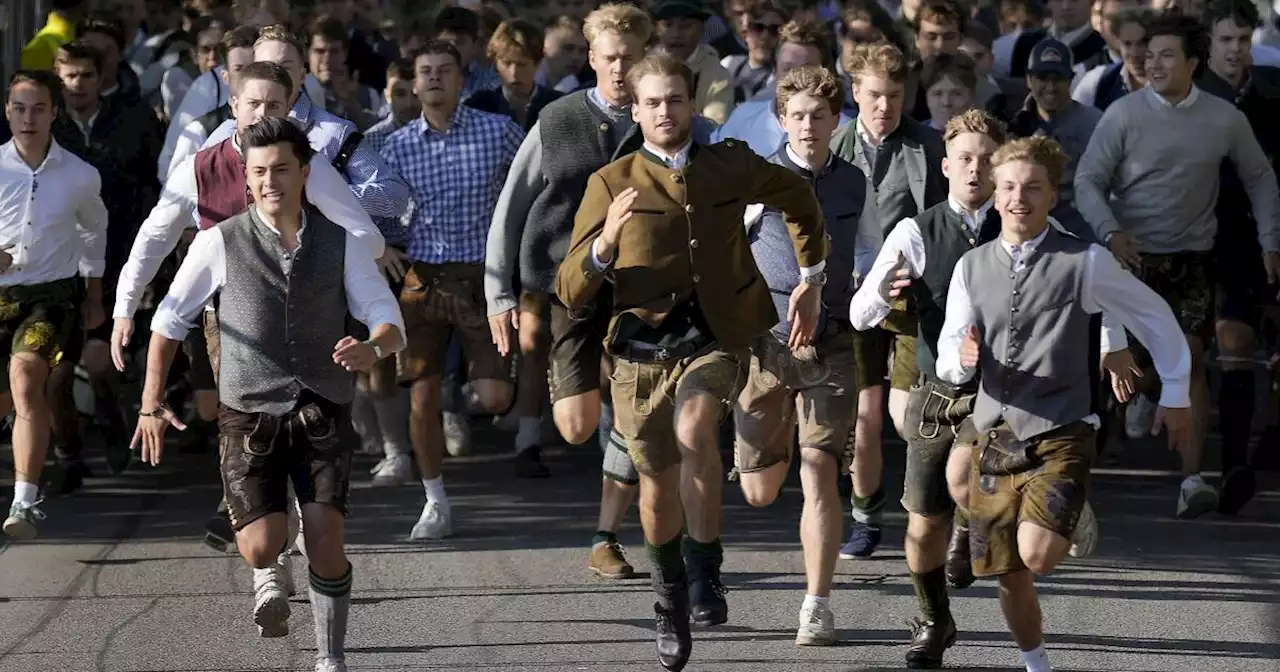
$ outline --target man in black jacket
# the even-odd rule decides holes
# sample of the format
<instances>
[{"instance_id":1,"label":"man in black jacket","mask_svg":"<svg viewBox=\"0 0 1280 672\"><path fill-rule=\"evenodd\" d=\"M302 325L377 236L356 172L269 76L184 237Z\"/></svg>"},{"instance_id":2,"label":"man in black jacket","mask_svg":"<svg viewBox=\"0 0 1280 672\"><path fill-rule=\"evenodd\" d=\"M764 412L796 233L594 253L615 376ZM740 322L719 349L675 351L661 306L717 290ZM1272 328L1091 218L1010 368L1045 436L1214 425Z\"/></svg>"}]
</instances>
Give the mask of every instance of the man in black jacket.
<instances>
[{"instance_id":1,"label":"man in black jacket","mask_svg":"<svg viewBox=\"0 0 1280 672\"><path fill-rule=\"evenodd\" d=\"M1275 304L1275 287L1268 287L1259 252L1255 221L1251 215L1250 201L1232 163L1224 162L1216 216L1220 223L1214 253L1217 282L1216 313L1216 337L1222 374L1218 400L1220 432L1222 436L1222 479L1218 511L1233 515L1253 497L1256 482L1245 457L1254 413L1256 377L1263 374L1255 360L1257 344L1255 329L1266 307ZM1262 149L1273 163L1280 148L1280 132L1274 121L1280 113L1280 69L1251 65L1250 51L1253 29L1259 22L1259 12L1249 0L1215 0L1205 9L1204 22L1212 34L1207 68L1196 83L1201 89L1235 103L1248 119ZM1264 433L1254 460L1275 464L1276 441L1280 436L1280 428L1272 426Z\"/></svg>"},{"instance_id":2,"label":"man in black jacket","mask_svg":"<svg viewBox=\"0 0 1280 672\"><path fill-rule=\"evenodd\" d=\"M494 64L502 81L501 86L475 93L463 103L468 106L483 111L509 116L527 132L534 126L542 109L548 104L560 98L561 94L547 87L536 85L537 66L543 57L544 32L528 21L513 19L501 23L491 36L487 48L487 56Z\"/></svg>"}]
</instances>

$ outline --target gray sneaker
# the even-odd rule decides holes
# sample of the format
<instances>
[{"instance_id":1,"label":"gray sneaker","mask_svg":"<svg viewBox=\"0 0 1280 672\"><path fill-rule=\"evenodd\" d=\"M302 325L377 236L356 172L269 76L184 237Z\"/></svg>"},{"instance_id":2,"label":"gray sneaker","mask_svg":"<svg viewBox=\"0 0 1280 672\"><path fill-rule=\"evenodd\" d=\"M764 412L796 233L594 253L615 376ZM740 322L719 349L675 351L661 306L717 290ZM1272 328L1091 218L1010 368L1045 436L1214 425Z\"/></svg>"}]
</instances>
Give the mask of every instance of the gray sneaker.
<instances>
[{"instance_id":1,"label":"gray sneaker","mask_svg":"<svg viewBox=\"0 0 1280 672\"><path fill-rule=\"evenodd\" d=\"M37 507L43 500L28 503L14 502L11 506L8 517L3 524L3 532L10 537L24 541L34 539L37 535L36 521L44 520L47 516Z\"/></svg>"},{"instance_id":2,"label":"gray sneaker","mask_svg":"<svg viewBox=\"0 0 1280 672\"><path fill-rule=\"evenodd\" d=\"M461 457L470 454L472 449L471 431L468 419L464 414L443 411L441 421L446 452L453 457Z\"/></svg>"},{"instance_id":3,"label":"gray sneaker","mask_svg":"<svg viewBox=\"0 0 1280 672\"><path fill-rule=\"evenodd\" d=\"M322 658L316 662L315 672L347 672L348 669L344 661L330 658Z\"/></svg>"}]
</instances>

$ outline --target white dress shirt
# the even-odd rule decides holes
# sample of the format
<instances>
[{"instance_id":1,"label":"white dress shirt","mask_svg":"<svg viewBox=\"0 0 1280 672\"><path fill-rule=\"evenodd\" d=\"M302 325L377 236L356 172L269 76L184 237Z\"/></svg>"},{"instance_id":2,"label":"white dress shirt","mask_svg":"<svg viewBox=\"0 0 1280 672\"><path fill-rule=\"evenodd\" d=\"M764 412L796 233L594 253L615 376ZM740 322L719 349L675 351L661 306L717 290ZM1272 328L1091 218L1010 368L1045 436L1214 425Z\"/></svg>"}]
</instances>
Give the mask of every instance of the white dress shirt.
<instances>
[{"instance_id":1,"label":"white dress shirt","mask_svg":"<svg viewBox=\"0 0 1280 672\"><path fill-rule=\"evenodd\" d=\"M166 178L185 160L199 151L208 137L208 132L198 118L189 123L178 136L172 151L170 162L165 172Z\"/></svg>"},{"instance_id":2,"label":"white dress shirt","mask_svg":"<svg viewBox=\"0 0 1280 672\"><path fill-rule=\"evenodd\" d=\"M142 225L135 239L128 259L121 271L113 318L133 318L144 289L154 278L162 262L176 248L183 230L198 225L198 189L195 174L195 156L190 156L178 166L165 184L158 202ZM305 197L329 220L343 227L356 238L369 256L379 259L385 251L385 241L342 177L322 155L313 154Z\"/></svg>"},{"instance_id":3,"label":"white dress shirt","mask_svg":"<svg viewBox=\"0 0 1280 672\"><path fill-rule=\"evenodd\" d=\"M224 237L220 228L214 227L197 234L167 293L152 319L151 330L171 340L183 341L210 300L226 283L226 254ZM359 239L348 230L346 237L343 271L345 293L350 314L372 331L382 324L390 324L398 329L401 338L397 350L404 347L406 330L398 302L385 279ZM301 250L306 228L306 213L297 236ZM278 236L280 232L264 219L258 219Z\"/></svg>"},{"instance_id":4,"label":"white dress shirt","mask_svg":"<svg viewBox=\"0 0 1280 672\"><path fill-rule=\"evenodd\" d=\"M173 160L173 155L179 139L191 123L200 117L228 103L230 94L229 88L221 79L224 66L219 66L202 74L194 80L179 104L177 110L171 117L162 150L157 163L158 180L163 183L179 162Z\"/></svg>"},{"instance_id":5,"label":"white dress shirt","mask_svg":"<svg viewBox=\"0 0 1280 672\"><path fill-rule=\"evenodd\" d=\"M1120 266L1110 251L1093 243L1088 250L1078 301L1081 309L1089 313L1107 312L1134 334L1149 352L1162 383L1160 405L1169 408L1185 408L1190 406L1189 385L1191 362L1190 350L1170 307L1157 293ZM977 316L963 270L967 255L958 262L949 287L945 320L938 343L937 374L942 380L959 385L971 380L977 369L960 365L960 348L969 327L977 323ZM1047 228L1040 235L1019 245L1011 244L1002 238L999 243L1011 257L1012 270L1017 273L1026 269L1028 259L1047 234ZM1095 414L1083 419L1096 425L1098 420ZM1072 343L1064 343L1062 347L1077 347Z\"/></svg>"},{"instance_id":6,"label":"white dress shirt","mask_svg":"<svg viewBox=\"0 0 1280 672\"><path fill-rule=\"evenodd\" d=\"M5 249L13 260L10 268L0 276L0 286L24 286L50 282L80 275L89 278L101 278L104 272L108 214L101 197L101 179L97 170L52 140L44 161L35 170L31 169L18 153L13 140L0 145L0 249Z\"/></svg>"}]
</instances>

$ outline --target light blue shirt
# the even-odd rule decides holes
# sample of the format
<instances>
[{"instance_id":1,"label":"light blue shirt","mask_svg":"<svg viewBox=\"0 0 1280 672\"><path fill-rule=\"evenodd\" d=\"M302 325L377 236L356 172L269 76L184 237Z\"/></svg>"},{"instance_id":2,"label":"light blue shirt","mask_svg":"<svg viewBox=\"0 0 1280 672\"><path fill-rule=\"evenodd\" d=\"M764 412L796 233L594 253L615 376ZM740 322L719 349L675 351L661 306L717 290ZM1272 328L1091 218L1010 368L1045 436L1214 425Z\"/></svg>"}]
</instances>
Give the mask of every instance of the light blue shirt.
<instances>
[{"instance_id":1,"label":"light blue shirt","mask_svg":"<svg viewBox=\"0 0 1280 672\"><path fill-rule=\"evenodd\" d=\"M767 158L777 153L785 144L786 134L774 111L776 99L774 91L770 93L742 103L732 113L724 125L719 128L713 136L715 143L730 138L744 141L756 154ZM850 117L842 112L840 116L840 127L852 121Z\"/></svg>"}]
</instances>

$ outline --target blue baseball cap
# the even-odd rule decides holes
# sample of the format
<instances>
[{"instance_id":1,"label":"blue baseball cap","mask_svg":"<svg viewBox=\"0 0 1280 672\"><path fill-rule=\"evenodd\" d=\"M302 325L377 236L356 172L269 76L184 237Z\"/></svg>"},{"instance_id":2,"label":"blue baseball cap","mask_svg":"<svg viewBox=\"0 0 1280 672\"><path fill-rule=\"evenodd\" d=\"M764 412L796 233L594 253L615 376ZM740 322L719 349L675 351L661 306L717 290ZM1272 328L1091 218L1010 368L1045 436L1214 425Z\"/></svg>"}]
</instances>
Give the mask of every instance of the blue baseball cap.
<instances>
[{"instance_id":1,"label":"blue baseball cap","mask_svg":"<svg viewBox=\"0 0 1280 672\"><path fill-rule=\"evenodd\" d=\"M1060 41L1052 38L1045 38L1036 44L1032 49L1027 68L1027 72L1033 76L1050 75L1055 75L1069 79L1073 77L1073 56L1070 48Z\"/></svg>"}]
</instances>

